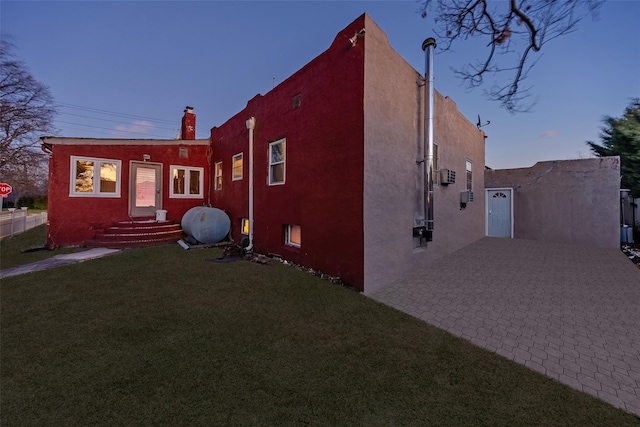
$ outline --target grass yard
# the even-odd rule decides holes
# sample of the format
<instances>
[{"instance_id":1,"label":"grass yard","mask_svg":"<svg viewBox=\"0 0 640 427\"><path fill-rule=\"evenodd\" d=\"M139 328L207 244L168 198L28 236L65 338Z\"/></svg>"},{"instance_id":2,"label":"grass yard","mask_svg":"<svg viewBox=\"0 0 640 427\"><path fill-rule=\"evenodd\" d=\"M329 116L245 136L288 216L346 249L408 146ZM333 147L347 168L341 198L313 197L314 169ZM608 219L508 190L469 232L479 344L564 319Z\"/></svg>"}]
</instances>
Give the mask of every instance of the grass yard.
<instances>
[{"instance_id":1,"label":"grass yard","mask_svg":"<svg viewBox=\"0 0 640 427\"><path fill-rule=\"evenodd\" d=\"M583 394L356 293L281 264L261 265L244 261L221 263L211 262L222 253L213 249L186 251L175 245L121 252L99 259L1 280L1 426L303 426L639 426L640 420L588 395Z\"/></svg>"},{"instance_id":2,"label":"grass yard","mask_svg":"<svg viewBox=\"0 0 640 427\"><path fill-rule=\"evenodd\" d=\"M78 248L66 248L55 250L41 250L30 252L21 252L25 250L44 246L46 243L46 223L25 232L16 235L12 237L7 237L0 240L0 269L8 268L26 264L49 258L61 254L74 252Z\"/></svg>"}]
</instances>

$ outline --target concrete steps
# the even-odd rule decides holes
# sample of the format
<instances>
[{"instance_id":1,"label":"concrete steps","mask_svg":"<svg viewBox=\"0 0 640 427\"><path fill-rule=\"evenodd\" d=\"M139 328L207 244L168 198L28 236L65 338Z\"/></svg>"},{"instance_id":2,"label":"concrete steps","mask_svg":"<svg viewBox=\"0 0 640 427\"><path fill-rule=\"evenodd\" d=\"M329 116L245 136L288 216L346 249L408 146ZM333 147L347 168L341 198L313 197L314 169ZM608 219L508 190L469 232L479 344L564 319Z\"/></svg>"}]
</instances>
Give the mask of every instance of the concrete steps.
<instances>
[{"instance_id":1,"label":"concrete steps","mask_svg":"<svg viewBox=\"0 0 640 427\"><path fill-rule=\"evenodd\" d=\"M94 235L94 238L85 242L86 247L125 248L153 246L174 243L185 236L180 224L169 221L158 222L153 219L139 219L135 220L117 222L104 227L99 228Z\"/></svg>"}]
</instances>

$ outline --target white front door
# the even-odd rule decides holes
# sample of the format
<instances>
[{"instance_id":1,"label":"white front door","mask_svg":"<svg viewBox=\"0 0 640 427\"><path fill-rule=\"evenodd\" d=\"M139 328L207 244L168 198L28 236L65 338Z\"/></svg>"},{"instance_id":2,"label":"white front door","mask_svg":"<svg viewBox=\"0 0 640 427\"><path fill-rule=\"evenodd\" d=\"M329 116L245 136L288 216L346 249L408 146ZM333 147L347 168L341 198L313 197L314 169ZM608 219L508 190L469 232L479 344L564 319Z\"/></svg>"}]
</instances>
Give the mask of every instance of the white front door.
<instances>
[{"instance_id":1,"label":"white front door","mask_svg":"<svg viewBox=\"0 0 640 427\"><path fill-rule=\"evenodd\" d=\"M162 208L162 190L161 186L162 182L162 165L158 164L131 162L130 179L129 215L132 217L144 217L155 216L155 211Z\"/></svg>"},{"instance_id":2,"label":"white front door","mask_svg":"<svg viewBox=\"0 0 640 427\"><path fill-rule=\"evenodd\" d=\"M512 210L512 189L488 189L486 195L487 217L487 235L495 237L505 237L509 238L513 237L512 230L513 217Z\"/></svg>"}]
</instances>

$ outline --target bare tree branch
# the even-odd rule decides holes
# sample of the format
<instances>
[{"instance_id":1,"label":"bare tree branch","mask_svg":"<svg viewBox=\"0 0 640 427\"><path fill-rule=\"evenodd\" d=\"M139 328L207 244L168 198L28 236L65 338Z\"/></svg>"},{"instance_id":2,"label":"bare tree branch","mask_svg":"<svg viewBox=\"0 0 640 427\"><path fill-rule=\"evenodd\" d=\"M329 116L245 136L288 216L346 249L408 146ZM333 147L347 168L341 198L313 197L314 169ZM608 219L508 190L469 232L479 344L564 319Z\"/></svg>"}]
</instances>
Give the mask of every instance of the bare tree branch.
<instances>
[{"instance_id":1,"label":"bare tree branch","mask_svg":"<svg viewBox=\"0 0 640 427\"><path fill-rule=\"evenodd\" d=\"M434 11L437 28L436 33L444 50L451 50L452 45L458 41L476 37L486 38L488 50L483 60L476 60L453 72L464 81L470 89L483 85L487 75L506 75L507 83L502 85L496 84L485 92L489 99L497 101L510 112L530 111L534 103L524 103L531 97L531 88L522 88L522 83L537 60L532 55L541 51L544 45L554 39L574 31L581 20L588 15L596 16L598 9L605 0L509 0L508 2L484 0L420 0L422 16L426 17L429 11Z\"/></svg>"},{"instance_id":2,"label":"bare tree branch","mask_svg":"<svg viewBox=\"0 0 640 427\"><path fill-rule=\"evenodd\" d=\"M16 190L24 192L29 189L40 188L37 181L42 181L42 171L47 169L42 165L46 159L39 148L39 136L53 131L53 120L55 113L55 108L53 98L48 87L35 79L30 73L24 63L15 58L12 51L13 46L5 40L0 40L0 179L10 181Z\"/></svg>"}]
</instances>

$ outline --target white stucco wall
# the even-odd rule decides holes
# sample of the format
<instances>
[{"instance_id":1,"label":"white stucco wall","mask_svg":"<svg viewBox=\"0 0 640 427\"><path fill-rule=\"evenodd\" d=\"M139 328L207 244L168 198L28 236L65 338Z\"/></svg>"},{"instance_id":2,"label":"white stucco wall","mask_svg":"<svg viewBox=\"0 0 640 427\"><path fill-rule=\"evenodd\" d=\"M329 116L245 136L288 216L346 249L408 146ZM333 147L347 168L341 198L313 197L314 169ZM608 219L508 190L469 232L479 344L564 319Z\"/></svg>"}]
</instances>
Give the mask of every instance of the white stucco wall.
<instances>
[{"instance_id":1,"label":"white stucco wall","mask_svg":"<svg viewBox=\"0 0 640 427\"><path fill-rule=\"evenodd\" d=\"M422 179L421 166L416 163L423 143L423 102L425 88L417 85L420 74L392 49L385 33L367 16L366 26L364 115L365 119L364 176L364 292L370 293L407 275L419 268L484 236L484 134L459 113L454 102L438 94L435 98L434 140L439 147L439 166L455 170L457 174L457 183L447 186L434 186L434 239L425 246L417 248L419 241L412 237L415 215L422 210L420 187ZM460 191L466 189L465 162L468 158L473 162L475 201L460 211ZM416 42L416 49L420 49L421 40Z\"/></svg>"},{"instance_id":2,"label":"white stucco wall","mask_svg":"<svg viewBox=\"0 0 640 427\"><path fill-rule=\"evenodd\" d=\"M485 179L487 187L498 187L513 188L514 224L514 238L538 240L602 247L618 248L620 243L620 158L616 156L609 157L537 162L534 166L527 168L492 170L485 171Z\"/></svg>"}]
</instances>

